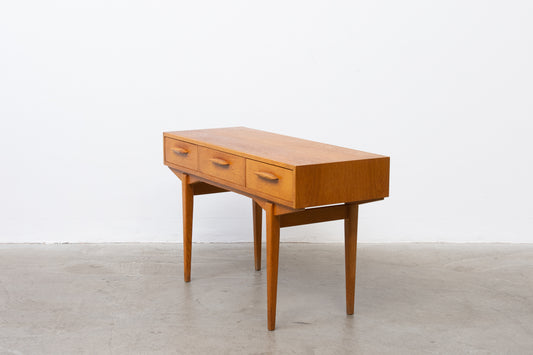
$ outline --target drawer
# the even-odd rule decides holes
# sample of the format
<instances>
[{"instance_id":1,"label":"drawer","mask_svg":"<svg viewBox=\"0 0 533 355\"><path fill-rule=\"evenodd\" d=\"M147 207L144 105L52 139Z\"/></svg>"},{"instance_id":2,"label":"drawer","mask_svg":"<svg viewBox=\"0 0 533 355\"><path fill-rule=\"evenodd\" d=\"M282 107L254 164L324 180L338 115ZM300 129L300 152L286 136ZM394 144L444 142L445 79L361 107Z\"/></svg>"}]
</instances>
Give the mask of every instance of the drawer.
<instances>
[{"instance_id":1,"label":"drawer","mask_svg":"<svg viewBox=\"0 0 533 355\"><path fill-rule=\"evenodd\" d=\"M289 201L293 201L294 176L292 170L248 159L246 162L246 187Z\"/></svg>"},{"instance_id":2,"label":"drawer","mask_svg":"<svg viewBox=\"0 0 533 355\"><path fill-rule=\"evenodd\" d=\"M167 162L178 165L186 167L192 169L197 170L198 166L198 150L197 145L169 138L165 138L165 144L164 142L165 150L165 158Z\"/></svg>"},{"instance_id":3,"label":"drawer","mask_svg":"<svg viewBox=\"0 0 533 355\"><path fill-rule=\"evenodd\" d=\"M198 149L199 158L198 163L198 167L200 171L206 174L243 186L245 185L245 158L231 154L200 146Z\"/></svg>"}]
</instances>

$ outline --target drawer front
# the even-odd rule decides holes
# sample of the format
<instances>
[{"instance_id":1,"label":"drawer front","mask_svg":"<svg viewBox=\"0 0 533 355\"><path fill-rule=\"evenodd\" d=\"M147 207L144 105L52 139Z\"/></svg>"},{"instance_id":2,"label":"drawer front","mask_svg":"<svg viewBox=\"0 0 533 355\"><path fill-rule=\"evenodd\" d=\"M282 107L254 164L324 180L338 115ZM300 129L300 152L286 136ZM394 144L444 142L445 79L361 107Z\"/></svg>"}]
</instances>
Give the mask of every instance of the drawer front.
<instances>
[{"instance_id":1,"label":"drawer front","mask_svg":"<svg viewBox=\"0 0 533 355\"><path fill-rule=\"evenodd\" d=\"M169 138L165 138L165 155L167 162L186 167L192 169L197 170L198 166L198 150L197 145Z\"/></svg>"},{"instance_id":2,"label":"drawer front","mask_svg":"<svg viewBox=\"0 0 533 355\"><path fill-rule=\"evenodd\" d=\"M252 160L247 160L246 165L246 187L289 201L293 200L294 175L292 170Z\"/></svg>"},{"instance_id":3,"label":"drawer front","mask_svg":"<svg viewBox=\"0 0 533 355\"><path fill-rule=\"evenodd\" d=\"M200 146L198 149L199 158L198 165L200 171L206 174L244 186L245 184L245 158L231 154Z\"/></svg>"}]
</instances>

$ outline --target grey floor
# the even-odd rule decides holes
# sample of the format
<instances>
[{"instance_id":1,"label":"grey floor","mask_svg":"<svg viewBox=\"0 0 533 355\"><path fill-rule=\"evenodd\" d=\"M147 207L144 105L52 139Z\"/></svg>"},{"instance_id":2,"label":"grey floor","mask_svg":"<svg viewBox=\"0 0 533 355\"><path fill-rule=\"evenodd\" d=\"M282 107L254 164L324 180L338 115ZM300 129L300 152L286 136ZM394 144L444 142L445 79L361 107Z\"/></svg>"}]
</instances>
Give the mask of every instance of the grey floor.
<instances>
[{"instance_id":1,"label":"grey floor","mask_svg":"<svg viewBox=\"0 0 533 355\"><path fill-rule=\"evenodd\" d=\"M341 354L345 353L378 354L466 353L533 354L533 245L361 244L358 251L356 298L356 315L345 315L343 249L341 244L282 244L280 250L277 331L269 332L266 328L266 271L253 271L252 244L199 244L193 246L192 283L185 284L182 279L181 246L176 244L114 244L0 245L0 354L231 354Z\"/></svg>"}]
</instances>

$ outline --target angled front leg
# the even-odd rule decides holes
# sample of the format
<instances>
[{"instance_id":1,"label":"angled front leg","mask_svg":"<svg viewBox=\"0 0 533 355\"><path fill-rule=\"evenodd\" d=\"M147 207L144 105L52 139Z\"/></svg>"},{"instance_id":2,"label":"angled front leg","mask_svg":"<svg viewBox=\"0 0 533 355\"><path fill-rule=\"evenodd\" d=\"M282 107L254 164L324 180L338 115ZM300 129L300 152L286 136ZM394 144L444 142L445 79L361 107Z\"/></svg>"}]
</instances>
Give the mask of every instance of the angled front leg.
<instances>
[{"instance_id":1,"label":"angled front leg","mask_svg":"<svg viewBox=\"0 0 533 355\"><path fill-rule=\"evenodd\" d=\"M261 258L262 226L262 209L260 205L252 199L253 207L253 222L254 244L254 250L255 270L259 271L261 268Z\"/></svg>"},{"instance_id":2,"label":"angled front leg","mask_svg":"<svg viewBox=\"0 0 533 355\"><path fill-rule=\"evenodd\" d=\"M354 312L355 288L356 268L357 229L358 219L358 204L346 204L347 214L345 220L345 266L346 288L346 311L348 315L352 315Z\"/></svg>"},{"instance_id":3,"label":"angled front leg","mask_svg":"<svg viewBox=\"0 0 533 355\"><path fill-rule=\"evenodd\" d=\"M280 237L280 217L274 214L274 205L271 203L267 203L266 206L267 250L267 298L268 330L275 330L276 312L277 289L278 273L279 247Z\"/></svg>"},{"instance_id":4,"label":"angled front leg","mask_svg":"<svg viewBox=\"0 0 533 355\"><path fill-rule=\"evenodd\" d=\"M189 175L183 175L181 179L182 183L182 201L183 223L183 240L184 262L184 278L185 282L190 282L191 268L191 260L192 238L193 210L193 189L191 184Z\"/></svg>"}]
</instances>

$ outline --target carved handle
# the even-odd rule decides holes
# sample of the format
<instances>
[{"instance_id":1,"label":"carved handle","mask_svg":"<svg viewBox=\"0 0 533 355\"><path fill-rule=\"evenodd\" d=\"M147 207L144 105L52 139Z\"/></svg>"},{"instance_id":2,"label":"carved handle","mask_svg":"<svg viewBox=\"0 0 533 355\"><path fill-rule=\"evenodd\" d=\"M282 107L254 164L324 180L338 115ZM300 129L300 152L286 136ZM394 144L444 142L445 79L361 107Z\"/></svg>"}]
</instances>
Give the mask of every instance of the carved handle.
<instances>
[{"instance_id":1,"label":"carved handle","mask_svg":"<svg viewBox=\"0 0 533 355\"><path fill-rule=\"evenodd\" d=\"M219 158L211 158L210 161L214 164L218 166L225 167L231 165L229 164L231 163L226 160Z\"/></svg>"},{"instance_id":2,"label":"carved handle","mask_svg":"<svg viewBox=\"0 0 533 355\"><path fill-rule=\"evenodd\" d=\"M187 149L179 147L175 148L170 149L176 154L181 155L186 155L190 152Z\"/></svg>"},{"instance_id":3,"label":"carved handle","mask_svg":"<svg viewBox=\"0 0 533 355\"><path fill-rule=\"evenodd\" d=\"M255 173L258 177L268 181L275 182L276 182L280 179L277 176L272 173L260 171L255 172Z\"/></svg>"}]
</instances>

